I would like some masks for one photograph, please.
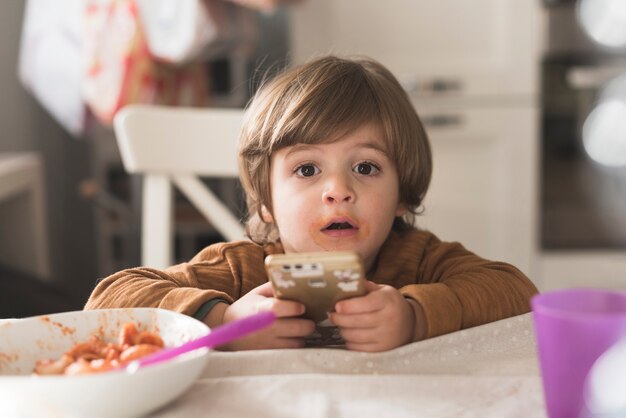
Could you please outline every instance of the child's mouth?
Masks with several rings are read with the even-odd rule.
[[[339,230],[352,229],[354,228],[350,223],[346,222],[341,222],[337,223],[332,223],[327,227],[324,229],[329,230]]]
[[[336,219],[330,222],[320,230],[327,235],[335,237],[345,237],[350,236],[356,233],[359,229],[353,221],[349,219]]]

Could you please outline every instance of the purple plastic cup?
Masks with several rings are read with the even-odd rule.
[[[584,387],[587,376],[597,358],[626,335],[626,292],[591,289],[568,289],[540,294],[532,298],[531,302],[547,411],[550,418],[577,418],[585,415]]]

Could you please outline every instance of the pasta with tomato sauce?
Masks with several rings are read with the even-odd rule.
[[[121,329],[116,343],[104,342],[98,336],[93,336],[87,341],[76,344],[59,358],[55,360],[47,359],[37,361],[33,373],[40,375],[76,375],[108,371],[119,367],[132,361],[159,351],[165,346],[159,334],[147,331],[139,331],[134,323],[125,323]]]

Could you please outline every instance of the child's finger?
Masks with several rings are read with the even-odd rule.
[[[270,282],[267,282],[255,288],[254,291],[258,294],[267,297],[274,297],[274,292],[272,286]]]
[[[302,338],[312,334],[315,330],[315,325],[313,321],[299,318],[283,318],[277,320],[274,325],[275,330],[274,331],[275,335],[280,338]]]
[[[305,342],[303,338],[279,338],[275,340],[275,344],[270,348],[279,349],[289,349],[302,348],[305,346]]]
[[[375,293],[371,292],[364,296],[341,300],[335,304],[335,311],[344,314],[352,314],[372,312],[378,311],[384,307],[384,303],[379,296],[378,292]]]
[[[256,303],[256,312],[267,311],[273,311],[276,316],[280,318],[283,317],[294,317],[302,315],[305,311],[304,305],[295,301],[277,299],[270,297]]]
[[[377,341],[375,336],[371,329],[341,329],[340,333],[342,337],[346,342],[346,344],[350,344],[352,345],[356,344],[363,345],[375,343]]]
[[[275,314],[279,317],[294,317],[299,316],[305,313],[305,307],[302,303],[294,301],[288,300],[273,299],[274,301],[274,306],[273,310]]]
[[[377,284],[374,282],[368,280],[365,282],[366,288],[366,290],[369,292],[375,291],[381,288],[381,285]]]
[[[385,351],[385,348],[380,346],[380,344],[376,342],[364,343],[350,343],[346,342],[346,349],[351,351],[370,352],[376,352]]]
[[[341,328],[352,328],[356,329],[363,328],[370,328],[375,327],[378,323],[377,315],[374,311],[373,313],[357,314],[347,314],[331,313],[329,317],[332,323],[337,326]]]

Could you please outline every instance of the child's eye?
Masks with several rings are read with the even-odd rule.
[[[377,174],[380,170],[376,165],[370,162],[363,162],[356,165],[353,170],[356,173],[363,175],[373,175]]]
[[[305,177],[310,177],[320,172],[319,168],[312,164],[306,164],[299,166],[295,171],[295,172],[298,176]]]

